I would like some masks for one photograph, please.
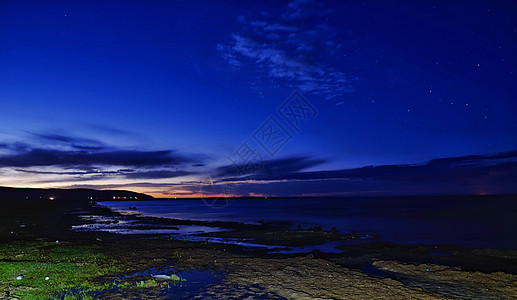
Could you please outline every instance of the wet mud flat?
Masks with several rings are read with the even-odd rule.
[[[47,243],[57,241],[76,247],[93,247],[104,257],[115,262],[117,267],[111,272],[90,278],[93,283],[107,288],[80,295],[104,299],[206,299],[240,299],[248,297],[254,299],[404,299],[515,299],[517,295],[517,253],[511,250],[479,249],[450,245],[403,245],[381,242],[375,236],[349,235],[315,229],[311,230],[291,230],[287,224],[267,224],[255,225],[219,222],[205,222],[141,217],[137,215],[123,215],[92,203],[80,206],[58,207],[30,212],[19,208],[11,209],[8,214],[2,213],[0,239],[3,244],[24,241]],[[145,234],[140,231],[136,234],[124,234],[108,231],[73,230],[74,226],[100,223],[110,226],[122,223],[121,229],[130,227],[134,230],[167,229],[171,231]],[[225,229],[208,232],[200,230],[177,236],[172,233],[187,226]],[[2,299],[19,298],[16,293],[4,293],[16,280],[12,278],[1,283],[3,291]],[[311,245],[319,245],[329,243],[335,251],[326,252],[324,248],[306,248]],[[200,240],[189,240],[187,236],[202,236]],[[100,216],[105,219],[88,219],[83,216]],[[79,291],[70,289],[68,295],[79,295]],[[282,250],[299,249],[293,253],[277,251]],[[218,239],[232,240],[237,242],[225,243]],[[172,275],[178,276],[180,280],[174,280]]]

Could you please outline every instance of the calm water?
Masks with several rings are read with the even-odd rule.
[[[346,233],[381,234],[382,240],[403,243],[437,243],[458,244],[470,246],[493,247],[509,249],[517,249],[516,219],[517,199],[496,197],[452,198],[448,197],[416,198],[361,198],[280,199],[261,199],[235,200],[227,206],[215,208],[207,205],[203,200],[113,201],[99,203],[116,210],[126,210],[130,207],[137,207],[142,215],[149,216],[206,221],[231,221],[257,224],[261,221],[291,221],[294,229],[299,225],[303,228],[318,226],[328,229],[335,227],[340,231]]]

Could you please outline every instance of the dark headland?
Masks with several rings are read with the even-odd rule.
[[[0,200],[5,201],[15,201],[40,202],[43,200],[47,200],[59,202],[65,201],[69,202],[84,203],[92,200],[97,201],[101,201],[118,200],[122,199],[126,200],[149,200],[154,199],[152,196],[140,193],[122,190],[105,190],[83,189],[47,189],[0,187]]]

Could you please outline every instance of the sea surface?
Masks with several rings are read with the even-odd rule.
[[[202,200],[164,200],[142,201],[110,201],[98,203],[117,211],[129,211],[129,207],[136,207],[143,216],[149,216],[189,220],[238,222],[254,224],[277,221],[292,222],[292,228],[309,228],[319,226],[326,230],[335,229],[344,233],[377,234],[381,236],[381,240],[399,243],[428,244],[451,244],[478,247],[488,247],[506,249],[517,249],[517,197],[500,197],[496,196],[466,197],[444,197],[328,198],[273,199],[238,199],[228,202],[214,203]]]

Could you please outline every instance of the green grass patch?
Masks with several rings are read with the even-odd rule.
[[[139,287],[154,287],[158,285],[158,284],[154,279],[150,279],[148,280],[137,282],[136,286]]]
[[[170,279],[174,282],[185,281],[187,280],[183,279],[183,281],[180,277],[174,274],[172,274]]]
[[[14,242],[0,245],[0,288],[12,290],[15,295],[28,299],[48,299],[58,294],[63,293],[72,288],[78,291],[78,298],[89,299],[88,291],[97,291],[109,288],[109,284],[94,283],[92,279],[117,272],[120,268],[118,263],[96,252],[95,246],[76,246],[58,243]],[[23,279],[17,280],[17,275],[23,275]]]

